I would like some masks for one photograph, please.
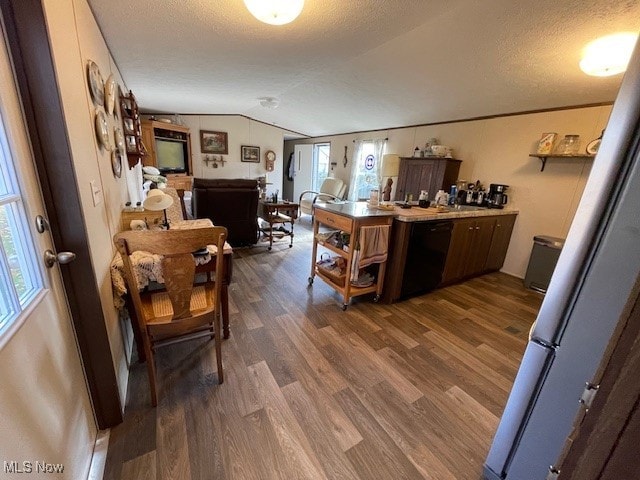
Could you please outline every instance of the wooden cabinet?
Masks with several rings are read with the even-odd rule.
[[[441,189],[449,191],[450,186],[456,182],[458,176],[461,160],[445,158],[401,158],[398,177],[398,184],[396,189],[395,200],[400,201],[404,200],[407,194],[412,194],[414,199],[417,200],[421,190],[427,190],[429,194],[429,199],[434,199],[437,191]]]
[[[451,220],[453,225],[440,285],[447,285],[473,276],[500,269],[504,261],[517,214],[476,217],[460,218]],[[385,283],[384,301],[388,303],[394,302],[402,297],[402,288],[404,277],[410,270],[407,266],[409,256],[408,252],[413,232],[413,222],[395,220],[393,225],[389,261]],[[439,221],[434,220],[426,223],[435,224]]]
[[[193,173],[190,140],[190,132],[188,127],[151,120],[143,120],[141,127],[142,140],[146,148],[147,154],[143,159],[143,164],[147,166],[153,166],[159,169],[168,179],[168,186],[178,189],[191,190],[192,177]],[[176,168],[183,171],[172,173],[169,168]],[[168,155],[164,160],[160,155]]]
[[[502,267],[515,221],[515,215],[504,215],[506,216],[483,217],[464,219],[455,221],[443,277],[442,284],[447,284],[493,270],[498,270]]]
[[[167,186],[172,188],[185,190],[186,191],[191,191],[192,189],[193,177],[185,175],[167,175]]]
[[[484,268],[485,271],[494,271],[502,269],[510,241],[516,218],[516,215],[504,215],[497,217],[490,248]]]
[[[343,296],[342,310],[346,310],[351,298],[357,296],[372,293],[376,294],[375,301],[379,300],[383,289],[386,265],[386,260],[378,264],[377,278],[372,285],[364,287],[352,286],[350,280],[354,251],[353,245],[357,245],[360,240],[360,227],[365,226],[374,226],[391,225],[393,218],[393,213],[369,213],[364,202],[335,205],[328,204],[325,206],[315,205],[314,212],[313,232],[314,236],[312,254],[311,274],[308,280],[310,285],[313,284],[315,275],[319,277],[336,291]],[[345,259],[346,270],[340,278],[344,278],[344,283],[324,273],[317,265],[318,244],[334,254]],[[339,230],[350,235],[350,244],[347,252],[331,244],[318,240],[319,228],[321,224],[332,229]]]

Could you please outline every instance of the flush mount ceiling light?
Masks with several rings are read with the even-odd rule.
[[[262,107],[273,109],[277,108],[279,104],[279,100],[277,98],[273,97],[260,97],[258,99]]]
[[[281,25],[289,23],[299,16],[304,6],[304,0],[243,0],[249,11],[259,20],[265,23],[273,25]]]
[[[597,39],[587,44],[583,51],[583,57],[580,63],[580,67],[586,74],[594,76],[610,76],[625,72],[638,36],[636,33],[625,32],[606,36]]]

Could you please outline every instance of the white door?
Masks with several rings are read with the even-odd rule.
[[[303,191],[312,189],[312,175],[313,153],[313,145],[295,145],[294,150],[295,173],[294,180],[293,201],[298,203],[301,194]]]
[[[44,267],[43,251],[54,248],[48,231],[40,235],[35,228],[35,216],[46,216],[32,158],[30,146],[2,31],[0,42],[0,227],[0,424],[0,478],[12,477],[19,472],[35,474],[34,478],[53,476],[57,478],[80,479],[87,478],[97,431],[72,324],[58,266],[48,269]],[[63,469],[63,475],[46,475]]]

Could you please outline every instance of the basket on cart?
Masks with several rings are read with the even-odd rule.
[[[335,284],[342,287],[345,285],[346,277],[346,263],[345,259],[339,256],[331,256],[324,252],[316,263],[316,268],[319,273],[327,278]]]

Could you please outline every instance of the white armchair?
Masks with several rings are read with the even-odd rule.
[[[343,199],[346,189],[346,184],[341,180],[336,178],[328,177],[322,183],[319,192],[308,190],[301,193],[299,200],[300,213],[312,215],[313,213],[313,206],[316,201],[341,200]]]

